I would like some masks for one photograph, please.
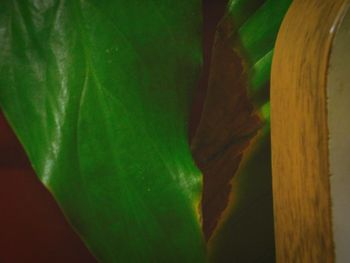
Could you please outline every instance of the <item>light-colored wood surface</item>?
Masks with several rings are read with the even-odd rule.
[[[347,2],[343,0],[294,0],[285,18],[279,33],[276,45],[272,69],[271,94],[272,157],[276,247],[277,263],[300,262],[311,263],[334,262],[334,253],[332,231],[329,177],[327,115],[326,80],[329,57],[333,36],[340,18],[345,8]]]

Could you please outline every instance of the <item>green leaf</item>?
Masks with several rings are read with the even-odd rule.
[[[97,258],[103,262],[205,262],[204,249],[199,220],[198,209],[201,190],[201,174],[193,162],[187,140],[187,125],[192,88],[196,86],[201,63],[200,31],[201,23],[199,0],[177,1],[164,0],[142,1],[114,0],[56,0],[40,1],[36,0],[18,1],[3,1],[0,5],[0,106],[24,147],[39,178],[52,193],[71,223]]]

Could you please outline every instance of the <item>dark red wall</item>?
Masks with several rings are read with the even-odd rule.
[[[15,136],[6,122],[2,114],[0,114],[0,263],[74,263],[81,262],[88,263],[96,262],[74,231],[69,226],[60,210],[49,193],[40,183],[32,169],[27,158]]]

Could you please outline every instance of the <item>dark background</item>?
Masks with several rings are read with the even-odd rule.
[[[96,261],[67,222],[59,208],[49,193],[38,180],[21,146],[1,113],[0,114],[0,229],[0,263],[76,263],[81,262],[88,263]],[[193,136],[199,121],[205,95],[208,78],[210,59],[210,52],[214,37],[215,27],[219,19],[223,16],[227,0],[203,0],[203,33],[204,65],[202,74],[194,97],[189,130],[189,138]]]

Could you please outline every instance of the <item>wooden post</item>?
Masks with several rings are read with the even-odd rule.
[[[329,176],[327,101],[326,91],[327,85],[327,75],[329,56],[334,33],[347,5],[347,1],[341,0],[294,0],[286,16],[279,33],[276,45],[272,69],[271,90],[271,114],[273,185],[276,245],[276,255],[278,263],[298,262],[313,263],[334,262],[334,254],[331,215],[331,202]]]

